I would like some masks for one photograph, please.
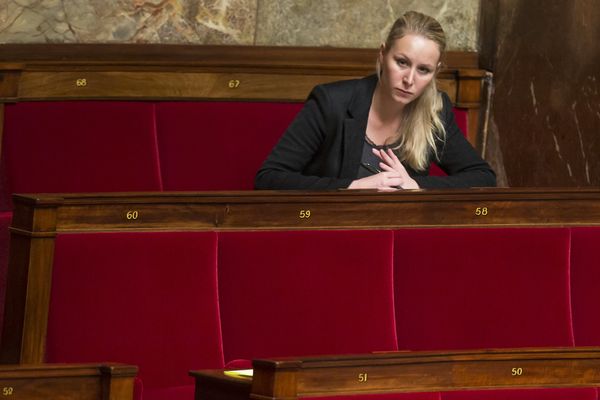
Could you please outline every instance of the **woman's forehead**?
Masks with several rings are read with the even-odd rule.
[[[409,34],[393,41],[391,46],[388,50],[393,55],[397,55],[401,54],[412,59],[414,61],[435,65],[437,64],[440,58],[440,50],[438,44],[432,40],[421,35],[413,34]]]

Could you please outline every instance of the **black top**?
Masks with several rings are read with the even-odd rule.
[[[304,106],[274,148],[257,173],[255,183],[256,189],[328,189],[347,188],[358,176],[362,155],[369,111],[377,80],[375,74],[362,79],[340,81],[316,86],[310,94]],[[429,170],[416,171],[404,164],[409,175],[423,188],[456,188],[496,186],[495,174],[488,164],[477,154],[456,125],[450,99],[442,92],[443,107],[439,114],[446,130],[446,141],[436,140],[439,161],[431,154],[430,159],[450,176],[444,177],[428,176]]]

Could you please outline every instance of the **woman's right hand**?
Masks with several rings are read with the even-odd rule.
[[[396,191],[402,182],[402,178],[401,174],[395,171],[386,171],[373,175],[352,181],[352,182],[348,187],[348,189],[376,189],[380,191]]]

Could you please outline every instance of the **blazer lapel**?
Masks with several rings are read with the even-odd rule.
[[[359,166],[361,159],[369,112],[375,87],[377,83],[377,77],[374,75],[359,80],[348,107],[347,116],[344,121],[343,152],[342,163],[340,177],[354,179],[357,175]]]

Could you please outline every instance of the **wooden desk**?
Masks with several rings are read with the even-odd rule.
[[[133,396],[134,377],[137,373],[137,367],[118,364],[96,365],[70,364],[43,364],[39,365],[10,365],[0,366],[0,395],[10,399],[45,400],[49,399],[80,400],[131,400]]]
[[[317,192],[275,191],[155,193],[129,193],[18,195],[14,197],[15,209],[11,230],[11,243],[5,318],[0,359],[5,363],[40,363],[44,361],[46,331],[52,272],[54,241],[57,233],[75,232],[126,231],[191,231],[345,229],[394,229],[412,227],[446,227],[587,226],[600,225],[600,188],[573,189],[494,189],[410,191],[380,193],[369,191],[323,191]]]
[[[254,373],[253,378],[237,378],[225,375],[223,371],[193,371],[189,374],[196,379],[196,400],[240,400],[249,398],[255,400],[295,399],[301,397],[413,392],[428,392],[479,389],[587,387],[600,385],[600,348],[555,348],[551,349],[516,349],[443,352],[406,352],[348,356],[339,356],[304,358],[293,358],[253,361]]]

